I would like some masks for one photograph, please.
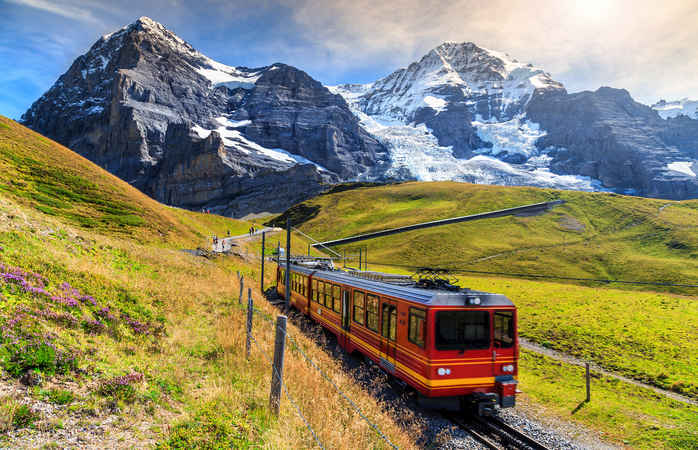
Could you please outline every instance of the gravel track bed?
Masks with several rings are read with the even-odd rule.
[[[453,449],[481,449],[485,448],[468,433],[437,412],[419,407],[413,392],[390,380],[386,374],[374,364],[353,356],[347,355],[338,345],[334,336],[295,310],[287,315],[306,335],[313,337],[324,350],[342,362],[347,370],[377,399],[389,405],[389,411],[396,422],[408,430],[421,429],[421,434],[417,439],[417,445],[422,448]],[[570,422],[556,420],[548,417],[539,419],[529,412],[525,404],[512,409],[501,410],[500,418],[551,449],[559,449],[572,450],[594,448],[616,448],[599,440],[594,433]],[[275,294],[268,292],[268,296]]]

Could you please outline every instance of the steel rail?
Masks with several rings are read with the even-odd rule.
[[[476,422],[498,434],[504,439],[507,440],[523,444],[528,448],[535,450],[549,450],[547,447],[539,442],[496,417],[488,417],[487,419],[479,418],[475,418]]]
[[[500,210],[433,221],[421,223],[364,234],[328,241],[312,244],[311,246],[315,248],[319,246],[328,247],[352,243],[369,239],[391,235],[415,230],[477,220],[501,217],[520,214],[534,214],[544,212],[555,206],[562,204],[565,200],[556,200],[554,201],[544,202]]]
[[[456,417],[452,415],[445,415],[446,418],[471,436],[482,445],[491,450],[500,450],[504,447],[494,442],[484,435],[479,432],[475,430],[461,419]]]

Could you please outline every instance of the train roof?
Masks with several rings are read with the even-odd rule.
[[[357,288],[393,297],[400,298],[430,306],[514,306],[511,300],[504,295],[466,289],[458,292],[445,290],[429,289],[408,286],[404,286],[356,277],[343,271],[319,270],[298,265],[291,263],[291,270],[325,280],[350,285]],[[480,300],[478,305],[472,305],[467,300],[477,296]]]

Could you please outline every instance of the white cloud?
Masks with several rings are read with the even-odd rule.
[[[94,7],[94,5],[72,5],[64,2],[60,4],[47,0],[7,0],[8,2],[37,9],[62,16],[71,19],[84,22],[100,23],[100,20],[96,18],[90,10],[90,6]]]
[[[357,64],[375,64],[379,60],[387,66],[404,66],[445,40],[471,41],[483,46],[507,52],[523,61],[529,61],[548,70],[572,90],[595,89],[603,85],[626,88],[635,96],[645,101],[653,101],[660,97],[698,97],[698,52],[694,51],[698,38],[698,10],[694,1],[672,0],[585,0],[473,0],[445,1],[396,0],[388,2],[376,2],[372,0],[339,0],[331,3],[321,0],[281,0],[287,3],[305,38],[323,48],[327,53],[326,64],[347,68]]]

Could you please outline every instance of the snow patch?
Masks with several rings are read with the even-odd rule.
[[[426,95],[423,100],[425,104],[438,112],[445,110],[448,102],[444,99],[440,97],[436,97],[432,95]]]
[[[547,133],[541,130],[538,124],[525,119],[522,114],[508,121],[501,122],[497,122],[493,120],[485,121],[478,115],[472,124],[476,129],[478,136],[483,140],[493,144],[492,148],[484,148],[476,150],[476,153],[498,155],[502,153],[507,154],[519,154],[528,159],[536,153],[537,149],[534,144],[539,138],[545,136]]]
[[[681,100],[669,102],[662,100],[651,107],[664,119],[674,118],[683,115],[694,119],[698,119],[698,101],[692,101],[686,98]]]
[[[342,94],[363,127],[387,147],[391,155],[391,166],[387,171],[388,176],[404,176],[405,170],[419,181],[440,181],[449,180],[485,184],[512,185],[525,185],[589,191],[605,191],[600,181],[583,176],[553,174],[548,168],[552,158],[535,147],[535,140],[546,134],[538,126],[522,117],[516,117],[506,122],[486,121],[479,117],[476,126],[481,137],[494,143],[493,149],[485,149],[495,155],[503,152],[523,154],[526,159],[524,164],[511,164],[483,153],[468,159],[459,159],[454,156],[451,147],[440,146],[437,139],[424,124],[406,124],[398,120],[387,120],[383,117],[371,116],[361,111],[359,104],[361,95],[367,85],[330,87],[331,92]]]
[[[248,139],[235,129],[233,129],[248,125],[252,122],[248,120],[238,121],[232,121],[224,116],[213,118],[213,121],[220,126],[212,130],[206,129],[198,125],[194,125],[192,129],[200,138],[204,139],[208,137],[212,131],[216,131],[220,136],[225,146],[233,148],[248,155],[252,153],[292,165],[303,164],[312,164],[320,170],[330,172],[324,167],[304,157],[290,153],[282,149],[272,149],[264,147]]]
[[[696,173],[692,170],[693,162],[673,162],[666,165],[669,170],[670,170],[684,174],[692,177],[696,177]]]
[[[86,114],[89,115],[102,113],[104,110],[105,109],[101,106],[97,105],[91,107],[86,110]]]
[[[258,72],[248,73],[241,71],[234,67],[222,64],[204,56],[204,67],[195,68],[196,72],[208,79],[211,83],[212,87],[225,86],[231,89],[239,88],[248,89],[253,89],[262,72]]]

